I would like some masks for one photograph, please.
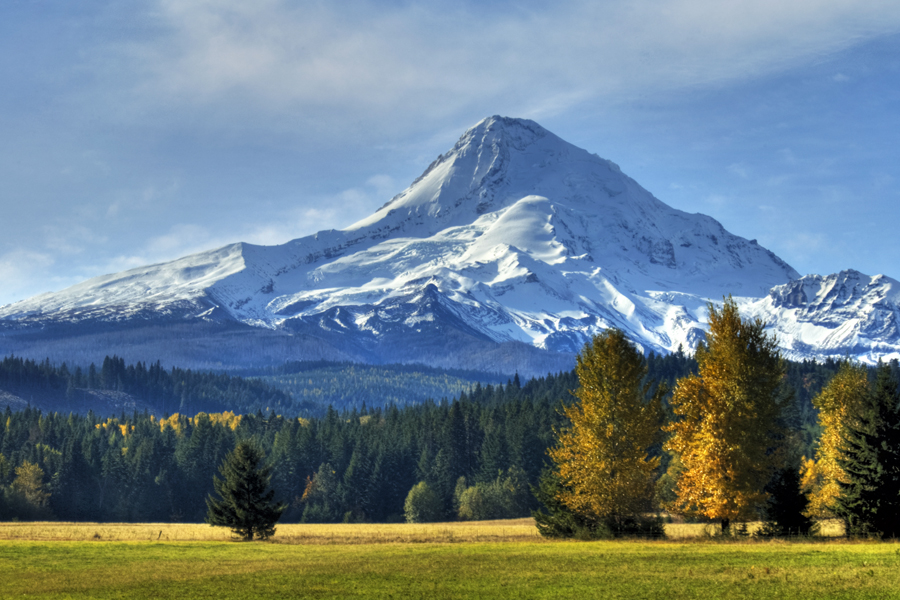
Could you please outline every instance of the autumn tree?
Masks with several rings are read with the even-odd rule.
[[[818,518],[834,518],[842,483],[848,483],[847,475],[840,463],[840,457],[846,446],[846,439],[851,428],[857,428],[861,425],[860,420],[871,405],[866,365],[845,361],[832,379],[812,401],[818,412],[818,424],[823,428],[814,459],[805,459],[801,471],[801,484],[809,499],[808,516]]]
[[[568,509],[605,525],[615,533],[625,531],[649,509],[653,493],[653,482],[660,458],[651,454],[651,448],[660,441],[662,412],[660,399],[665,391],[644,380],[648,370],[643,357],[620,330],[608,329],[587,343],[577,358],[576,371],[579,385],[575,393],[578,401],[563,409],[569,424],[558,432],[558,444],[549,450],[559,480],[558,499]]]
[[[14,470],[16,476],[11,485],[7,500],[13,512],[19,519],[28,520],[40,520],[52,517],[48,504],[50,493],[46,491],[43,481],[44,473],[40,466],[27,460]]]
[[[727,532],[731,522],[755,519],[768,498],[765,487],[778,467],[782,432],[778,422],[784,402],[781,386],[786,369],[773,337],[764,333],[765,325],[760,319],[746,320],[741,318],[736,304],[729,296],[720,310],[709,303],[709,328],[705,343],[697,349],[698,373],[678,380],[670,403],[676,418],[667,428],[672,434],[665,447],[678,455],[681,470],[676,487],[676,500],[669,508],[676,512],[693,514],[720,521],[723,533]]]
[[[223,479],[213,477],[214,487],[219,499],[208,496],[207,501],[208,510],[206,520],[210,525],[230,527],[234,533],[246,541],[252,541],[256,537],[264,540],[274,535],[276,523],[287,506],[273,501],[274,491],[268,489],[272,468],[264,465],[264,453],[251,442],[242,440],[226,457],[219,469]]]

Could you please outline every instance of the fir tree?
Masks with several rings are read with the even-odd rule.
[[[206,520],[210,525],[230,527],[234,533],[246,541],[250,541],[255,537],[265,540],[274,535],[276,523],[287,506],[273,501],[274,491],[268,489],[271,472],[271,468],[263,465],[264,457],[263,452],[250,442],[244,441],[239,443],[223,462],[219,469],[224,479],[213,477],[214,487],[220,499],[214,499],[211,495],[207,499],[208,512]]]
[[[840,482],[841,493],[837,501],[836,513],[844,520],[847,534],[892,538],[900,535],[900,522],[896,519],[900,511],[900,400],[900,390],[889,366],[879,365],[875,392],[871,399],[871,407],[846,434],[845,445],[838,462],[846,474],[846,481]]]

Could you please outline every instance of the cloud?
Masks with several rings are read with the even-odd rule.
[[[380,174],[369,177],[364,186],[348,188],[336,194],[317,198],[309,206],[299,207],[289,212],[277,221],[253,225],[235,233],[235,238],[262,245],[276,245],[323,230],[344,228],[360,218],[367,217],[399,191],[398,187],[393,178],[387,175]]]
[[[0,255],[0,279],[3,283],[3,290],[0,305],[31,295],[50,290],[37,288],[35,282],[40,281],[41,285],[45,285],[55,261],[52,254],[23,249],[19,249]]]
[[[207,117],[232,119],[237,112],[255,120],[266,114],[293,116],[281,126],[305,128],[316,124],[330,131],[359,129],[358,115],[385,128],[411,126],[404,121],[429,118],[430,122],[491,105],[538,119],[592,100],[619,102],[644,94],[726,83],[777,71],[845,48],[856,42],[900,29],[900,4],[886,0],[859,3],[851,0],[742,0],[724,3],[717,0],[638,0],[631,2],[561,1],[545,7],[529,3],[523,11],[467,3],[391,4],[357,1],[349,5],[271,0],[248,3],[235,0],[159,0],[153,13],[161,34],[127,47],[140,80],[135,82],[133,99],[156,103],[158,108],[194,107]]]
[[[705,197],[705,202],[709,205],[720,208],[731,204],[735,201],[733,198],[722,194],[710,194]]]
[[[777,150],[776,154],[781,162],[787,165],[794,166],[798,164],[798,160],[795,154],[792,150],[788,148]]]

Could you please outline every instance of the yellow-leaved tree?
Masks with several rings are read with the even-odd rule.
[[[660,441],[662,413],[661,406],[662,389],[652,390],[651,384],[643,382],[647,369],[643,356],[619,329],[609,329],[594,337],[577,358],[576,371],[580,387],[574,392],[578,400],[563,410],[570,424],[558,434],[558,444],[549,450],[561,486],[558,500],[571,511],[605,525],[615,532],[624,530],[650,508],[655,472],[659,465],[659,457],[650,455],[650,448]]]
[[[729,296],[720,310],[709,303],[709,328],[705,343],[697,349],[698,374],[677,380],[671,403],[676,419],[665,428],[672,433],[665,447],[676,454],[680,470],[675,490],[676,500],[668,508],[677,513],[698,515],[720,521],[723,532],[727,532],[732,521],[755,520],[768,495],[764,488],[780,464],[779,448],[783,434],[778,424],[783,402],[781,387],[785,367],[774,337],[765,334],[765,324],[760,320],[743,320],[733,299]]]
[[[838,372],[813,400],[814,406],[819,410],[818,421],[823,430],[816,453],[815,460],[804,457],[801,473],[801,487],[807,494],[809,501],[806,515],[815,518],[833,518],[837,500],[841,492],[841,483],[850,483],[838,459],[845,448],[845,440],[848,433],[861,427],[860,418],[868,408],[869,386],[866,366],[846,361],[841,366]]]

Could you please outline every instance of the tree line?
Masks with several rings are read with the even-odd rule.
[[[70,368],[65,362],[58,366],[50,363],[49,359],[40,362],[10,355],[0,361],[0,389],[17,395],[34,404],[53,406],[57,412],[87,412],[80,409],[92,405],[92,392],[99,390],[127,394],[130,400],[154,413],[163,414],[176,413],[191,415],[201,412],[237,411],[242,413],[260,410],[302,414],[312,407],[306,403],[294,401],[288,394],[256,379],[233,376],[227,374],[178,368],[164,369],[159,361],[148,364],[141,362],[127,365],[122,357],[107,355],[99,368],[92,362],[87,368],[77,367]]]
[[[393,405],[339,411],[327,407],[319,417],[300,418],[260,407],[246,415],[225,410],[166,416],[140,412],[115,416],[6,409],[0,425],[0,517],[111,521],[202,521],[218,465],[240,441],[252,441],[266,455],[276,499],[287,504],[282,520],[311,522],[473,519],[525,516],[540,506],[531,489],[547,489],[553,449],[571,420],[572,392],[579,389],[583,371],[576,370],[521,382],[516,375],[505,384],[477,386],[454,399],[400,407]],[[793,391],[784,411],[798,448],[814,449],[822,427],[812,399],[840,368],[839,362],[787,364],[782,383]],[[160,387],[172,399],[175,379],[231,383],[230,389],[242,389],[242,379],[216,374],[131,365],[113,356],[94,372],[96,385],[130,387],[136,382],[169,381]],[[671,393],[682,379],[696,375],[700,366],[693,357],[680,353],[641,357],[640,388],[658,394],[661,419],[672,420],[675,408]],[[659,506],[675,488],[673,456],[657,438],[650,447],[655,483],[648,506]],[[23,383],[43,377],[48,385],[67,368],[9,358],[3,362]],[[74,377],[77,385],[91,385],[91,368]],[[544,493],[543,502],[568,508]],[[232,409],[230,396],[214,406]]]
[[[571,374],[560,374],[517,384],[480,386],[452,401],[339,412],[330,408],[322,418],[303,419],[259,411],[255,414],[199,413],[192,417],[176,414],[163,419],[145,412],[114,417],[52,413],[31,409],[3,412],[0,430],[0,474],[5,518],[51,518],[81,521],[202,521],[217,467],[240,440],[251,440],[263,450],[272,469],[272,481],[277,497],[288,504],[283,520],[314,522],[403,520],[405,498],[416,483],[425,480],[441,497],[440,518],[454,517],[454,495],[461,476],[472,485],[516,477],[526,499],[518,508],[526,513],[535,505],[527,489],[543,468],[553,426],[561,420],[556,407],[573,383]]]

